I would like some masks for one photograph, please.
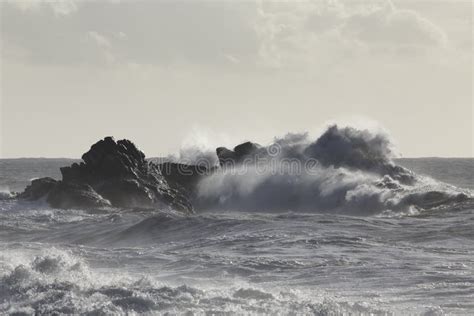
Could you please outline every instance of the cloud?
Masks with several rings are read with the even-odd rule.
[[[78,0],[53,1],[39,0],[9,1],[4,7],[2,34],[6,56],[12,57],[18,52],[24,52],[17,58],[29,58],[28,62],[69,64],[86,63],[93,64],[108,63],[112,60],[126,64],[156,64],[160,65],[189,64],[203,66],[243,68],[286,68],[323,69],[362,56],[373,54],[392,54],[408,53],[414,56],[422,54],[427,50],[441,47],[447,43],[446,35],[439,27],[415,11],[397,9],[389,0],[377,0],[360,2],[336,0],[298,2],[294,3],[268,2],[153,2],[149,1],[131,2],[93,2]],[[88,38],[88,43],[84,43],[83,38]]]
[[[88,37],[94,41],[99,47],[106,48],[110,48],[111,46],[111,44],[109,40],[104,36],[95,31],[92,31],[88,32]]]
[[[442,30],[426,18],[424,18],[414,11],[406,10],[399,10],[391,6],[386,6],[367,12],[354,14],[348,17],[345,22],[342,30],[346,36],[352,37],[366,43],[382,43],[396,45],[435,46],[441,46],[445,44],[446,40],[446,36]]]
[[[127,38],[127,35],[123,32],[120,31],[116,33],[115,36],[117,38],[124,40]]]
[[[44,0],[9,0],[8,2],[19,8],[20,10],[25,11],[38,10],[42,8],[47,7],[53,11],[56,16],[68,15],[78,10],[77,4],[78,0],[58,0],[54,1]]]
[[[430,21],[414,11],[397,9],[389,0],[369,1],[363,3],[332,0],[322,1],[295,3],[291,5],[276,5],[263,2],[260,6],[256,29],[260,41],[259,56],[263,65],[274,67],[317,64],[319,66],[336,62],[369,53],[397,54],[408,51],[414,55],[421,54],[428,49],[440,48],[446,45],[447,37],[443,30]]]
[[[2,5],[2,34],[5,50],[18,51],[20,47],[29,52],[27,62],[68,64],[87,63],[96,64],[105,46],[109,47],[111,53],[125,63],[167,65],[181,63],[189,63],[202,66],[233,66],[237,62],[251,62],[255,55],[257,45],[256,36],[251,23],[252,16],[255,12],[255,4],[248,3],[186,2],[157,2],[147,1],[114,3],[108,2],[70,0],[76,11],[60,19],[56,18],[49,2],[36,2],[22,10],[14,1]],[[91,51],[84,48],[84,37],[96,44],[98,56],[92,56]],[[59,7],[56,12],[67,12]]]
[[[234,56],[230,54],[224,54],[224,57],[230,62],[234,64],[239,64],[240,62],[240,60]]]
[[[105,36],[95,31],[89,31],[87,34],[87,39],[88,41],[92,41],[97,47],[102,54],[104,62],[109,65],[115,63],[116,61],[116,57],[112,52],[112,45],[110,40]]]

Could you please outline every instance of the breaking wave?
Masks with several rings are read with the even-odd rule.
[[[14,196],[13,195],[8,188],[0,186],[0,200],[5,200],[9,199]]]
[[[419,214],[423,212],[464,203],[472,203],[474,195],[471,190],[459,188],[415,173],[395,163],[394,147],[388,135],[383,132],[345,126],[331,125],[316,139],[311,139],[307,133],[294,134],[290,133],[265,146],[249,142],[236,146],[233,151],[220,147],[213,151],[206,147],[192,146],[182,148],[179,157],[170,156],[159,160],[159,162],[168,161],[204,166],[204,173],[193,189],[191,196],[192,203],[198,212],[212,211],[275,212],[289,212],[328,213],[367,216],[380,214],[394,216]],[[2,188],[0,192],[0,200],[7,200],[15,196]],[[219,155],[231,153],[230,159]]]
[[[393,162],[394,155],[391,143],[387,135],[348,127],[340,128],[333,124],[313,143],[306,134],[289,134],[265,147],[254,145],[254,151],[246,155],[240,163],[222,168],[203,179],[198,186],[198,204],[200,209],[222,209],[252,211],[281,211],[330,212],[357,215],[368,215],[393,212],[411,214],[448,204],[462,202],[472,198],[472,192],[417,175]]]
[[[102,274],[93,271],[85,261],[67,251],[52,249],[43,255],[34,257],[27,263],[14,266],[0,278],[0,313],[20,315],[39,314],[43,315],[62,314],[88,314],[88,315],[177,313],[198,314],[227,314],[231,313],[246,314],[314,314],[319,315],[353,313],[383,314],[388,312],[365,304],[338,302],[328,297],[314,297],[283,289],[271,291],[240,284],[219,288],[194,287],[185,285],[175,286],[165,284],[148,277],[135,277],[127,275]]]
[[[376,315],[419,314],[423,315],[472,314],[473,277],[471,260],[473,233],[473,192],[417,174],[395,163],[393,147],[386,134],[333,125],[315,140],[304,134],[290,134],[274,140],[268,147],[246,142],[233,150],[221,149],[235,162],[227,166],[219,156],[205,148],[181,151],[179,162],[208,163],[211,171],[198,182],[193,202],[199,213],[190,215],[167,209],[58,209],[50,207],[44,199],[33,201],[12,198],[7,188],[18,188],[32,177],[31,170],[57,170],[59,162],[51,163],[50,168],[38,168],[28,161],[17,161],[12,178],[0,191],[0,315],[135,315],[139,314],[234,315]],[[464,174],[459,186],[470,181],[472,161],[459,171]],[[450,169],[451,161],[438,165]]]

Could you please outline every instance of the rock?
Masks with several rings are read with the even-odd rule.
[[[220,167],[221,166],[226,166],[235,164],[236,160],[237,160],[235,152],[224,147],[219,147],[216,149],[216,153],[218,157]]]
[[[33,183],[22,195],[33,199],[49,194],[47,200],[53,207],[67,208],[72,207],[103,207],[101,206],[160,208],[169,206],[175,209],[185,212],[193,212],[193,208],[186,191],[176,186],[171,186],[156,164],[147,161],[144,154],[130,140],[120,140],[116,142],[112,137],[107,137],[93,145],[82,157],[83,161],[79,164],[75,163],[68,167],[61,167],[62,181],[53,183],[49,180],[44,180],[40,183]]]
[[[190,200],[198,204],[197,193],[198,182],[204,177],[210,175],[220,167],[215,166],[211,167],[200,165],[191,165],[179,163],[165,162],[158,165],[158,167],[172,189],[182,193],[189,199],[182,201],[176,199],[174,200],[183,203],[189,203]]]
[[[234,151],[238,158],[240,159],[248,156],[252,154],[257,153],[261,146],[258,144],[250,142],[245,142],[234,147]]]
[[[101,196],[108,199],[113,205],[123,207],[152,207],[155,202],[157,202],[151,189],[141,185],[137,179],[113,179],[102,184],[97,190]]]
[[[57,185],[58,181],[53,179],[49,177],[43,177],[45,178],[34,179],[28,187],[23,192],[19,194],[19,197],[24,199],[31,200],[36,200],[41,198],[45,196]]]
[[[215,150],[218,157],[220,166],[228,166],[243,163],[245,159],[249,159],[249,162],[253,160],[261,154],[262,154],[262,147],[258,144],[250,142],[245,142],[234,147],[234,149],[230,150],[224,147],[219,147]]]
[[[111,203],[98,194],[92,187],[86,184],[82,184],[69,182],[59,182],[51,191],[48,196],[47,201],[52,207],[65,209],[72,208],[98,208],[111,206]]]
[[[205,166],[183,164],[179,163],[165,162],[166,163],[159,164],[158,167],[170,186],[177,188],[183,188],[189,191],[193,191],[198,181],[204,176],[211,174],[215,168],[209,168]]]
[[[84,162],[80,164],[76,163],[69,167],[60,168],[63,176],[63,181],[68,181],[85,182],[93,184],[112,178],[147,176],[148,167],[148,163],[145,159],[145,155],[129,140],[120,140],[117,142],[111,137],[107,137],[91,146],[91,149],[82,156]]]

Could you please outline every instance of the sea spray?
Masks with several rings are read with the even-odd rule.
[[[217,208],[245,211],[283,211],[288,210],[308,212],[332,212],[356,215],[369,215],[388,211],[405,212],[414,207],[425,209],[444,203],[466,199],[471,195],[462,190],[445,189],[442,184],[435,186],[427,184],[425,179],[394,163],[391,142],[385,134],[375,134],[367,130],[358,130],[351,127],[340,128],[333,124],[319,138],[312,142],[308,138],[308,134],[289,134],[266,147],[257,147],[237,160],[231,154],[220,169],[203,178],[198,185],[198,205],[201,210]]]

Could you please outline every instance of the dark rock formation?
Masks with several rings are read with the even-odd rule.
[[[47,201],[54,207],[66,208],[83,207],[90,208],[107,206],[122,207],[157,208],[169,206],[177,210],[191,213],[193,209],[186,192],[175,186],[170,186],[156,164],[145,160],[145,156],[130,140],[120,140],[116,142],[112,137],[107,137],[92,146],[90,150],[82,156],[83,161],[79,164],[75,163],[68,167],[61,168],[62,182],[47,178],[35,180],[20,196],[25,198],[34,199],[47,195]]]
[[[228,165],[235,162],[236,158],[236,156],[235,152],[224,147],[219,147],[216,149],[216,153],[218,157],[220,167],[221,166],[223,166]]]
[[[111,206],[111,203],[98,194],[90,185],[78,183],[59,181],[49,193],[46,201],[53,207],[58,208],[98,208]]]
[[[24,199],[31,200],[35,200],[45,197],[57,184],[59,182],[49,177],[43,177],[45,178],[36,179],[32,180],[31,184],[21,193],[20,192],[19,197]]]
[[[220,166],[225,166],[239,164],[243,162],[247,159],[248,161],[255,159],[262,151],[262,147],[258,144],[250,142],[245,142],[234,147],[234,149],[230,150],[224,147],[219,147],[215,150],[218,157]]]
[[[112,178],[140,177],[149,179],[153,175],[149,172],[149,166],[145,159],[145,155],[129,140],[120,140],[116,142],[112,137],[107,137],[93,145],[89,151],[83,154],[82,158],[84,162],[80,164],[73,164],[72,166],[61,168],[61,172],[63,176],[63,181],[87,182],[93,185]]]
[[[234,151],[238,158],[242,158],[250,155],[258,151],[261,147],[260,145],[255,143],[249,142],[245,142],[234,147]]]
[[[180,163],[167,162],[157,165],[162,175],[163,175],[170,186],[177,189],[184,189],[191,193],[195,189],[196,185],[202,177],[211,174],[215,168],[209,168],[205,166],[195,165],[182,164]]]

